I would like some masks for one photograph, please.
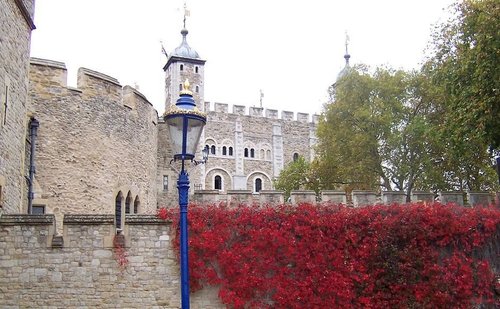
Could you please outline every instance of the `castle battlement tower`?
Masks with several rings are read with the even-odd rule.
[[[196,51],[188,45],[187,40],[188,31],[186,28],[186,22],[187,10],[185,10],[184,21],[184,27],[181,31],[182,41],[180,45],[172,51],[168,58],[167,62],[163,69],[165,72],[165,94],[166,92],[165,110],[168,110],[170,105],[175,105],[175,103],[180,94],[183,82],[187,79],[190,83],[193,91],[193,98],[197,104],[198,109],[203,110],[204,94],[204,65],[206,61],[202,59]]]

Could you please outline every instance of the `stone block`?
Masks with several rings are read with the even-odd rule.
[[[315,204],[316,202],[316,195],[315,191],[311,190],[292,190],[290,194],[290,202],[294,205],[296,205],[302,203],[308,203]]]
[[[412,191],[411,194],[411,201],[414,202],[434,202],[435,196],[435,194],[431,192],[425,191]]]
[[[259,193],[259,203],[262,205],[270,204],[271,205],[279,205],[284,203],[284,193],[283,191],[273,190],[261,190]]]
[[[346,192],[343,191],[325,190],[321,192],[321,201],[323,202],[327,202],[337,204],[346,204],[347,202]]]
[[[354,190],[352,192],[352,198],[353,206],[355,207],[359,207],[372,205],[376,204],[377,199],[376,201],[377,196],[375,192],[374,191]]]
[[[491,194],[488,192],[486,192],[468,191],[467,194],[467,200],[469,205],[474,206],[487,206],[491,204],[493,202]]]
[[[386,191],[382,192],[382,201],[383,203],[388,205],[393,204],[405,204],[406,202],[406,193],[403,191]]]
[[[464,205],[464,193],[460,191],[452,191],[448,192],[439,192],[438,194],[440,203],[444,204],[453,203],[459,205]]]

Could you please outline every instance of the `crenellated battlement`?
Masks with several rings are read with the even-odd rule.
[[[36,58],[30,58],[30,81],[33,85],[33,89],[38,92],[48,92],[57,94],[59,97],[65,94],[74,95],[78,95],[87,100],[99,99],[101,101],[109,101],[126,107],[132,110],[145,108],[156,112],[151,102],[141,93],[136,89],[128,85],[122,86],[117,79],[103,73],[86,68],[79,68],[77,75],[77,87],[68,87],[67,80],[67,69],[65,63],[51,60]]]
[[[211,102],[205,101],[205,111],[208,112],[224,113],[244,116],[257,117],[267,118],[271,120],[275,120],[280,119],[286,121],[297,121],[303,123],[310,123],[317,124],[319,120],[319,115],[313,114],[310,118],[308,113],[302,113],[298,112],[295,117],[295,113],[291,111],[287,111],[283,110],[280,115],[279,110],[273,109],[266,109],[262,107],[249,107],[247,112],[247,107],[243,105],[232,105],[232,112],[229,112],[229,104],[225,103],[213,102],[213,110]]]

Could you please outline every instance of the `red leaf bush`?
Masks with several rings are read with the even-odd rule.
[[[493,268],[499,268],[500,222],[500,210],[492,208],[469,208],[435,203],[349,208],[339,205],[315,205],[303,204],[295,206],[227,208],[223,205],[202,206],[190,205],[188,217],[189,223],[189,259],[191,291],[197,290],[206,285],[220,286],[219,296],[223,303],[235,308],[458,308],[467,308],[479,304],[495,307],[495,276]],[[179,248],[178,211],[161,209],[158,214],[160,218],[173,220],[175,234],[174,247]]]

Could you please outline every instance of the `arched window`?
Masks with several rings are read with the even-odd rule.
[[[179,91],[183,91],[182,90],[183,85],[181,84],[179,84]]]
[[[260,151],[260,159],[263,159],[261,160],[265,159],[265,152],[262,148]]]
[[[256,178],[255,181],[255,192],[260,192],[262,189],[262,182],[261,178]]]
[[[217,190],[222,190],[222,180],[221,176],[217,175],[216,177],[215,175],[214,182],[214,189]]]
[[[126,214],[130,214],[130,208],[132,201],[131,192],[129,191],[126,198],[125,203],[125,212]]]
[[[137,214],[138,214],[140,203],[139,198],[137,195],[134,201],[134,213]]]
[[[115,199],[115,223],[116,229],[121,229],[122,227],[122,217],[121,213],[122,207],[122,202],[123,196],[121,190],[117,195]]]
[[[248,148],[245,148],[244,151],[244,157],[248,157]]]
[[[250,157],[253,158],[255,157],[255,152],[253,148],[251,149],[250,150]]]
[[[195,66],[195,73],[199,73],[199,67],[197,66]]]
[[[229,156],[233,156],[233,147],[229,147],[229,151],[227,152],[229,152]]]
[[[199,86],[195,86],[197,87],[195,89],[197,90],[195,90],[197,94],[198,92],[199,94]]]
[[[216,154],[216,149],[215,145],[212,145],[211,148],[211,154],[215,154],[214,155]]]
[[[293,161],[296,162],[299,158],[299,154],[298,153],[294,153],[293,156]]]
[[[224,146],[222,148],[222,155],[227,155],[227,148],[228,147]]]
[[[180,64],[180,71],[183,71],[184,67],[183,64]]]

